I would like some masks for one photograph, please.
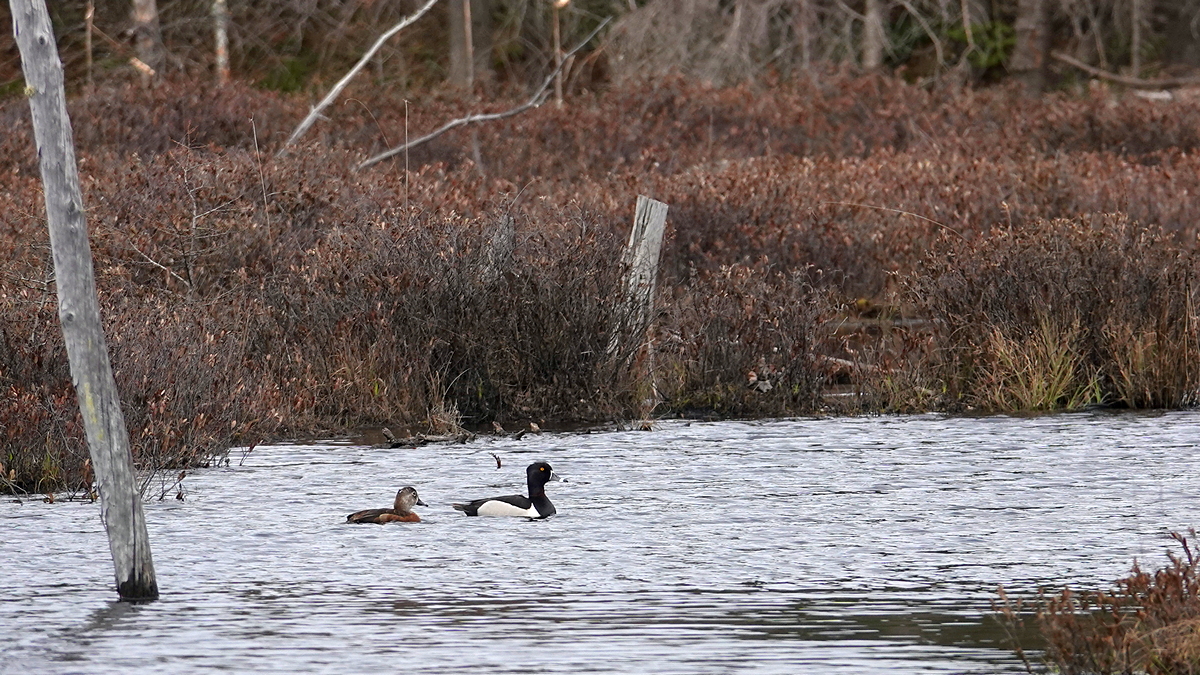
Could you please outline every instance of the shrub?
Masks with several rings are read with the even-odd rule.
[[[1038,222],[1023,228],[998,229],[989,237],[972,240],[945,234],[909,282],[910,300],[937,323],[938,366],[949,401],[996,410],[1073,407],[1096,401],[1132,407],[1175,407],[1192,403],[1200,382],[1200,373],[1195,362],[1196,328],[1193,316],[1195,252],[1178,247],[1161,229],[1133,224],[1123,217],[1105,216]]]
[[[286,157],[272,156],[305,107],[302,101],[236,84],[213,92],[183,81],[148,90],[112,85],[71,101],[97,275],[117,378],[140,464],[201,464],[234,442],[325,433],[384,423],[413,427],[527,418],[583,421],[644,414],[653,386],[663,398],[658,414],[781,415],[814,411],[830,383],[853,389],[849,410],[1068,408],[1094,401],[1139,407],[1190,405],[1197,387],[1191,277],[1200,205],[1200,158],[1171,145],[1191,146],[1184,129],[1197,107],[1180,101],[1153,110],[1136,101],[1053,98],[1031,102],[1004,88],[951,94],[925,91],[884,77],[844,77],[715,90],[676,78],[628,85],[441,137],[411,153],[411,172],[398,160],[355,172],[358,161],[402,137],[407,119],[414,136],[479,106],[474,100],[415,93],[409,109],[392,93],[361,84]],[[0,163],[0,387],[0,423],[9,435],[1,459],[28,490],[83,481],[82,442],[54,313],[54,296],[38,174],[24,100],[0,100]],[[622,274],[620,253],[638,193],[670,203],[651,353],[607,354]],[[1067,133],[1089,123],[1103,134]],[[1114,146],[1122,134],[1142,141]]]
[[[1200,577],[1196,576],[1199,562],[1191,546],[1197,534],[1192,530],[1189,537],[1175,532],[1171,536],[1182,548],[1182,557],[1168,552],[1168,564],[1152,573],[1143,571],[1136,562],[1129,577],[1118,580],[1112,590],[1075,592],[1067,588],[1056,594],[1041,593],[1036,603],[1036,625],[1046,645],[1045,659],[1065,675],[1086,674],[1148,673],[1152,675],[1176,675],[1200,672]],[[1012,633],[1023,630],[1025,603],[1011,601],[1001,592],[1001,615]]]
[[[659,325],[652,375],[664,400],[664,412],[723,416],[777,416],[818,409],[825,373],[815,359],[819,343],[825,338],[822,320],[829,316],[831,305],[823,293],[814,288],[804,272],[782,273],[762,266],[730,266],[712,273],[697,272],[688,284],[671,288],[671,296],[659,298],[665,307]]]

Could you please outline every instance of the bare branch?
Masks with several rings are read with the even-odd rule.
[[[396,155],[407,149],[420,145],[454,128],[472,123],[496,120],[512,116],[543,103],[547,87],[543,85],[533,97],[525,103],[515,108],[499,113],[473,115],[451,121],[435,131],[373,157],[359,164],[355,169],[360,170]]]
[[[577,52],[587,44],[611,21],[611,17],[605,19],[597,28],[562,58],[558,66],[550,73],[536,92],[523,104],[504,112],[472,115],[449,122],[438,129],[428,134],[374,156],[357,165],[356,170],[361,170],[419,145],[423,144],[452,129],[469,124],[506,118],[518,114],[538,105],[544,101],[549,87],[565,63]]]
[[[308,116],[300,123],[277,153],[277,157],[285,155],[287,148],[297,140],[313,125],[323,109],[333,102],[349,82],[369,61],[388,39],[417,20],[429,10],[439,0],[429,0],[416,12],[395,25],[378,38],[372,47],[367,51],[350,71],[335,85],[321,102],[311,110]]]
[[[91,29],[94,33],[100,36],[119,52],[126,54],[130,53],[130,49],[101,30],[92,24]],[[155,70],[135,56],[129,56],[129,63],[137,70],[147,76],[152,77],[156,75]]]
[[[945,67],[946,63],[942,44],[938,37],[929,24],[911,3],[906,0],[900,0],[900,2],[912,17],[916,20],[933,44],[939,69]]]
[[[1070,56],[1057,52],[1052,52],[1051,56],[1055,59],[1085,72],[1098,78],[1137,89],[1168,89],[1200,84],[1200,78],[1193,77],[1173,78],[1168,78],[1149,80],[1119,75],[1088,65]]]
[[[191,285],[188,281],[172,270],[159,263],[142,251],[137,246],[130,244],[131,248],[142,256],[147,261],[153,265],[163,270],[183,284],[191,291]]]

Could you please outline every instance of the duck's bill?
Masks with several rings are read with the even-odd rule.
[[[423,506],[428,506],[424,501],[419,498],[418,499],[415,503],[416,505]]]
[[[568,482],[567,478],[562,477],[555,472],[551,471],[550,481]]]

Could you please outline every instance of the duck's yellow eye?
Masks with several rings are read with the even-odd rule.
[[[545,469],[544,467],[543,467],[539,467],[539,471],[543,471],[544,473]]]

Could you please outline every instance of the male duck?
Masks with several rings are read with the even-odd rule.
[[[524,517],[535,519],[543,519],[555,514],[557,510],[547,497],[545,491],[546,483],[553,480],[561,480],[547,462],[535,462],[527,467],[528,498],[522,495],[512,495],[475,500],[464,504],[452,504],[453,508],[463,512],[470,516],[501,516]]]
[[[420,522],[420,517],[411,510],[414,505],[427,506],[419,497],[416,489],[410,486],[406,486],[399,490],[396,495],[393,509],[373,509],[360,511],[347,516],[347,523],[370,523],[381,524],[391,522]]]

